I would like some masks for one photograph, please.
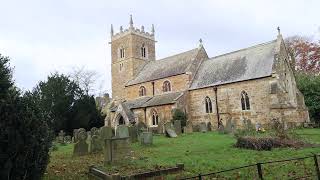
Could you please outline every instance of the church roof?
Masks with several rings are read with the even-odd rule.
[[[129,100],[124,102],[122,102],[123,106],[129,109],[133,109],[140,108],[155,106],[170,104],[172,104],[184,93],[182,92],[170,92],[172,93],[167,93],[159,95],[156,95],[152,97],[141,97],[133,100]],[[117,110],[117,106],[114,106],[109,109],[113,112]]]
[[[146,82],[159,79],[186,73],[190,64],[194,61],[200,49],[196,48],[191,50],[175,55],[158,60],[152,61],[149,62],[144,65],[136,77],[127,83],[126,86],[128,86],[144,82]]]
[[[272,41],[254,46],[236,51],[218,56],[208,59],[203,62],[198,70],[196,75],[189,89],[195,89],[207,87],[229,83],[236,82],[253,79],[270,76],[272,74],[272,70],[277,41],[274,40]]]

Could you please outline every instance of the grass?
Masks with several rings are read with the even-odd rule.
[[[258,151],[233,148],[236,140],[233,136],[225,134],[219,134],[215,132],[208,133],[195,133],[186,135],[182,135],[177,138],[168,138],[161,136],[154,136],[154,142],[152,146],[142,146],[138,143],[132,144],[132,158],[123,162],[107,166],[103,166],[103,154],[97,154],[80,157],[72,157],[73,145],[59,146],[57,151],[51,152],[51,161],[48,167],[45,179],[87,179],[86,173],[89,165],[97,165],[109,172],[116,173],[118,172],[125,175],[150,169],[157,169],[163,167],[175,166],[178,163],[185,163],[185,172],[171,176],[173,179],[174,176],[181,177],[195,175],[199,173],[204,173],[222,170],[245,165],[261,162],[307,156],[313,153],[320,153],[320,147],[313,148],[295,149],[286,148],[280,149],[274,149],[271,151]],[[289,176],[301,176],[310,171],[314,171],[314,168],[312,159],[306,159],[308,160],[264,165],[263,170],[265,175],[265,179],[284,179]],[[313,143],[320,143],[320,129],[302,129],[295,131],[303,138]],[[256,177],[256,167],[252,167],[228,173],[221,174],[224,176],[243,179]]]

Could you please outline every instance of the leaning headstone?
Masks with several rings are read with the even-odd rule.
[[[174,123],[174,128],[177,135],[180,135],[182,133],[181,126],[181,121],[179,120],[175,120]]]
[[[200,132],[205,133],[207,132],[207,126],[205,122],[201,122],[199,125]]]
[[[120,138],[129,137],[129,133],[128,126],[124,125],[119,125],[118,127],[117,125],[116,133],[116,137]]]
[[[137,126],[133,125],[134,126],[129,126],[128,129],[129,131],[130,141],[133,143],[138,141],[138,130]]]
[[[140,135],[140,140],[142,145],[152,145],[153,143],[153,136],[152,132],[142,132],[141,137]]]
[[[165,124],[165,128],[166,136],[169,137],[177,137],[177,135],[171,122],[169,122]]]
[[[61,129],[58,135],[58,141],[60,144],[64,144],[65,143],[64,140],[65,132],[62,130]]]
[[[212,131],[212,126],[211,122],[208,122],[207,125],[207,129],[208,131]]]
[[[87,137],[87,133],[84,131],[80,131],[78,134],[78,141],[74,146],[74,148],[73,155],[78,156],[84,155],[88,154],[88,144],[86,142]]]

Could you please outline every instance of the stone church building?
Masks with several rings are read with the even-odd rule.
[[[189,123],[196,124],[202,122],[211,123],[216,129],[221,123],[225,124],[229,118],[238,126],[242,126],[244,120],[250,120],[254,124],[258,123],[262,125],[266,124],[275,118],[293,124],[299,125],[305,122],[309,122],[309,117],[303,96],[297,88],[293,70],[290,65],[291,60],[279,29],[276,39],[232,52],[213,57],[209,57],[201,41],[199,45],[193,49],[161,59],[156,59],[155,48],[154,28],[152,24],[151,32],[146,32],[143,26],[139,29],[134,27],[131,16],[128,30],[121,27],[119,32],[115,34],[111,26],[111,35],[112,103],[108,106],[109,112],[105,123],[112,126],[134,123],[143,122],[149,127],[159,128],[172,119],[172,114],[175,109],[180,109],[186,113]]]

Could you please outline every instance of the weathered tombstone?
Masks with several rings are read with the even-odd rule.
[[[205,122],[201,122],[199,125],[200,132],[205,133],[207,132],[207,126]]]
[[[129,157],[130,153],[130,148],[129,137],[122,138],[114,137],[113,138],[105,140],[104,154],[104,158],[105,164],[108,164],[112,162],[118,162],[125,159]]]
[[[174,128],[177,135],[180,135],[182,133],[181,126],[181,121],[179,120],[175,120],[174,123]]]
[[[177,135],[171,122],[169,122],[165,124],[165,128],[166,136],[169,137],[177,137]]]
[[[189,121],[186,123],[186,127],[184,129],[184,133],[192,133],[193,131],[193,125],[191,121]]]
[[[58,141],[60,144],[64,144],[65,143],[64,140],[65,132],[62,130],[61,129],[58,135]]]
[[[90,131],[92,136],[95,135],[99,135],[100,133],[98,128],[94,127],[92,127]]]
[[[74,129],[73,132],[73,143],[76,143],[78,140],[77,136],[78,132],[79,129]]]
[[[158,122],[157,133],[159,134],[163,134],[164,132],[164,125],[163,121],[160,120],[159,124]]]
[[[116,137],[120,138],[129,137],[129,133],[128,126],[124,125],[119,125],[118,127],[117,125],[116,133]]]
[[[90,153],[102,151],[102,143],[100,137],[97,135],[93,135],[91,138],[89,151]]]
[[[208,131],[212,131],[212,126],[211,122],[208,122],[207,125],[207,129]]]
[[[232,118],[228,118],[226,123],[225,132],[228,133],[234,133],[235,128],[235,124],[234,123],[231,119]]]
[[[221,134],[224,134],[225,133],[225,129],[223,124],[221,123],[218,128],[218,132]]]
[[[138,130],[137,126],[133,125],[134,126],[129,126],[128,129],[129,131],[130,141],[133,143],[138,141]]]
[[[145,123],[141,122],[140,121],[137,125],[139,135],[142,131],[143,132],[147,131],[147,125],[146,127]]]
[[[64,137],[64,142],[69,144],[70,143],[72,142],[72,137],[68,135]]]
[[[113,135],[112,128],[108,126],[104,126],[100,128],[100,136],[103,141],[106,139],[111,139],[109,138],[113,137]]]
[[[79,131],[77,137],[78,135],[78,141],[74,146],[74,148],[73,155],[78,156],[84,155],[88,154],[88,144],[86,142],[87,137],[87,133],[84,131]]]
[[[141,137],[140,135],[140,140],[142,145],[152,145],[153,143],[153,136],[152,132],[142,132]]]
[[[200,131],[200,127],[199,124],[196,124],[192,126],[193,132],[199,132]]]

